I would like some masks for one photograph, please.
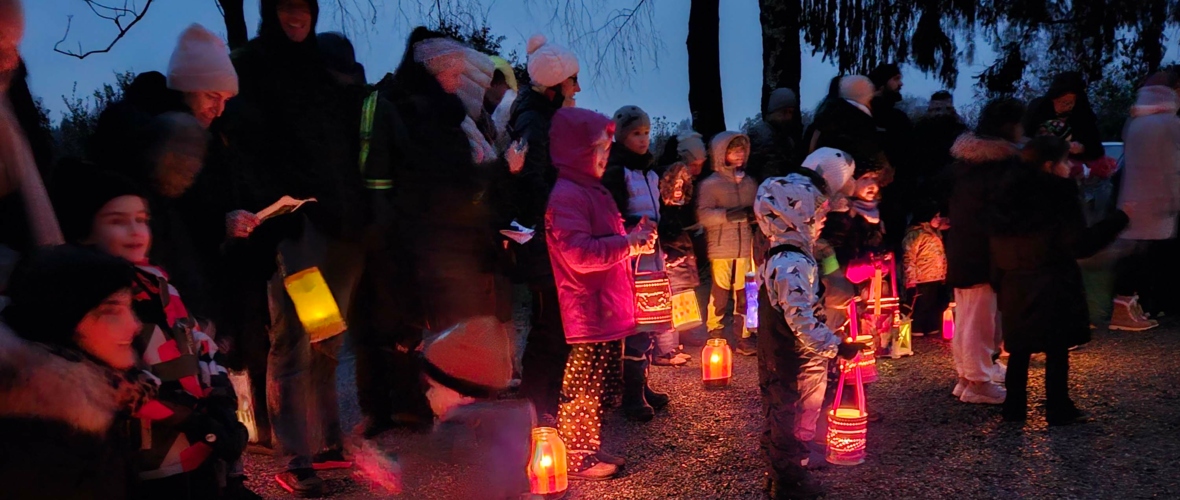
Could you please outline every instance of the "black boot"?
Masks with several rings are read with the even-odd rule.
[[[633,421],[648,422],[654,418],[654,409],[648,403],[645,397],[646,378],[645,362],[627,359],[624,362],[623,385],[623,400],[622,407],[626,418]]]
[[[644,394],[646,402],[655,410],[661,410],[667,406],[670,401],[670,397],[668,394],[654,391],[649,385],[644,388]]]

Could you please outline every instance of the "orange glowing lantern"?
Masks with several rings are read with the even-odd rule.
[[[954,313],[955,303],[951,302],[943,314],[943,336],[944,340],[951,340],[954,336],[954,328],[955,324],[954,319]]]
[[[859,355],[847,364],[853,368],[842,368],[835,398],[835,406],[828,414],[828,424],[826,460],[832,464],[849,466],[863,464],[866,453],[866,442],[868,418],[864,393],[862,370],[857,362],[861,356]],[[855,407],[841,407],[846,378],[851,374],[852,389],[855,390]]]
[[[732,353],[724,338],[714,338],[707,341],[701,356],[702,378],[706,388],[715,388],[727,386],[732,374]]]
[[[315,266],[286,277],[284,281],[285,287],[294,304],[297,315],[313,343],[331,338],[345,331],[346,326],[336,302],[320,270]]]
[[[532,430],[532,455],[528,467],[528,474],[530,482],[530,490],[532,494],[543,495],[564,492],[568,487],[566,448],[556,429],[547,427],[540,427]]]

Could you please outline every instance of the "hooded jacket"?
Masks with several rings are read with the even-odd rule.
[[[745,215],[739,218],[726,216],[729,210],[752,207],[758,186],[749,175],[745,175],[740,181],[736,178],[734,168],[726,165],[725,156],[730,142],[743,134],[728,131],[717,134],[711,141],[711,164],[714,173],[700,183],[698,188],[697,205],[698,220],[706,229],[708,258],[715,259],[753,258],[751,222]]]
[[[821,275],[813,253],[818,235],[814,229],[819,213],[827,210],[824,206],[827,197],[806,177],[797,173],[783,177],[768,179],[759,187],[754,209],[760,229],[770,241],[772,250],[765,264],[760,270],[760,279],[769,305],[776,313],[775,321],[768,322],[772,335],[787,337],[797,352],[809,357],[835,358],[840,339],[824,324]],[[774,248],[792,247],[782,252]],[[775,327],[786,327],[784,332]]]
[[[1130,203],[1134,204],[1130,226],[1121,238],[1137,240],[1160,240],[1172,238],[1176,235],[1177,215],[1180,211],[1180,118],[1176,114],[1180,106],[1180,99],[1172,89],[1162,86],[1149,86],[1141,89],[1123,133],[1125,144],[1125,166],[1119,199],[1120,208]]]
[[[947,285],[954,288],[968,288],[989,282],[990,255],[986,222],[983,216],[993,194],[996,180],[1009,169],[1019,168],[1019,153],[1014,145],[1003,139],[977,136],[973,133],[966,133],[959,137],[950,151],[956,160],[951,171],[952,180],[947,203],[951,227],[945,234],[945,248],[947,256]]]
[[[550,140],[552,160],[558,174],[558,180],[550,196],[545,221],[548,250],[556,280],[566,340],[569,344],[605,342],[620,340],[634,333],[636,328],[635,312],[636,302],[633,277],[629,264],[630,250],[622,220],[614,200],[595,172],[593,143],[614,126],[609,118],[591,111],[564,107],[554,117]]]

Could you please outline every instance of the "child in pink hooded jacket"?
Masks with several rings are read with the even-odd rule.
[[[645,220],[628,234],[612,196],[601,183],[609,153],[614,124],[607,116],[583,109],[563,108],[553,117],[550,135],[550,153],[559,177],[550,195],[545,218],[547,243],[557,286],[566,339],[572,346],[564,377],[558,427],[569,453],[568,467],[571,478],[604,479],[614,476],[623,460],[600,451],[603,388],[609,365],[622,363],[622,340],[635,332],[635,292],[628,259],[654,247],[654,224]]]

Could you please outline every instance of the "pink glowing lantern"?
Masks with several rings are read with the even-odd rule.
[[[827,450],[826,459],[830,464],[849,466],[863,464],[866,454],[868,416],[864,392],[862,370],[858,363],[861,355],[846,364],[853,366],[841,370],[835,398],[835,406],[828,414]],[[855,407],[841,407],[843,391],[848,382],[852,382],[852,387],[855,392]]]
[[[943,328],[943,338],[946,340],[951,340],[954,336],[954,329],[955,325],[954,314],[955,303],[952,302],[944,312],[942,324]]]

